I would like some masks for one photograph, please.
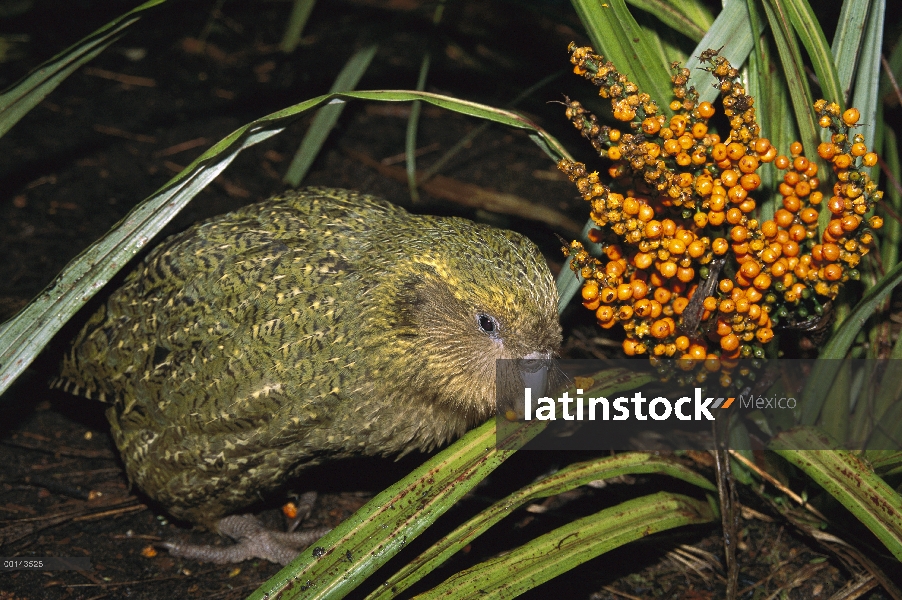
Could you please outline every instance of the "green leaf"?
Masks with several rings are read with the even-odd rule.
[[[842,5],[836,30],[831,48],[837,71],[838,80],[842,94],[842,103],[837,99],[833,100],[842,105],[849,100],[853,83],[853,78],[858,60],[858,56],[864,34],[865,26],[871,0],[845,0]]]
[[[74,71],[95,57],[120,37],[124,30],[139,20],[142,13],[165,2],[167,0],[150,0],[110,22],[39,66],[28,75],[0,95],[0,136],[4,135],[25,115]]]
[[[570,465],[514,493],[481,512],[438,542],[394,575],[368,596],[366,600],[386,600],[396,596],[418,581],[502,519],[508,516],[525,503],[565,492],[594,481],[630,474],[643,474],[656,473],[669,475],[716,493],[716,487],[703,477],[674,461],[647,453],[627,453]]]
[[[755,100],[758,115],[767,116],[760,119],[761,136],[769,139],[772,145],[779,149],[788,149],[791,143],[799,138],[795,122],[790,107],[789,92],[781,69],[777,66],[774,54],[767,39],[759,39],[754,53],[750,53],[748,67],[749,93]],[[783,206],[777,191],[777,171],[771,164],[759,170],[762,183],[759,219],[762,221],[772,219],[775,212]]]
[[[494,418],[464,436],[454,444],[428,460],[414,471],[376,496],[353,515],[302,553],[251,595],[249,600],[277,597],[286,600],[301,598],[308,600],[343,597],[415,538],[466,493],[514,452],[497,449]],[[531,424],[516,430],[520,440],[513,443],[519,446],[545,428]]]
[[[280,50],[285,53],[290,53],[295,50],[302,36],[303,31],[317,0],[294,0],[288,23],[279,46]]]
[[[902,244],[902,224],[895,218],[885,218],[884,226],[880,231],[880,247],[883,270],[891,270],[899,261],[899,249]],[[898,177],[902,172],[902,164],[899,153],[898,140],[895,132],[884,119],[882,126],[884,141],[881,155],[887,167],[887,171]],[[902,214],[902,195],[897,187],[891,184],[887,186],[884,200],[893,210],[896,215]]]
[[[593,515],[579,519],[533,540],[510,552],[455,574],[434,589],[415,597],[420,600],[476,598],[487,599],[511,598],[531,589],[574,567],[613,549],[655,533],[676,527],[711,522],[716,518],[708,503],[677,494],[661,492],[627,501]]]
[[[314,117],[309,128],[292,160],[283,179],[285,183],[294,188],[298,187],[309,170],[341,114],[344,108],[344,102],[331,102],[319,110]],[[369,66],[379,46],[374,44],[358,50],[351,56],[333,83],[330,93],[345,92],[353,90]]]
[[[875,310],[902,280],[902,263],[898,263],[893,269],[880,279],[876,285],[867,290],[862,299],[822,349],[804,388],[802,397],[805,401],[801,421],[801,425],[815,425],[836,374],[835,359],[843,359],[867,320],[872,316]]]
[[[831,50],[819,22],[807,0],[785,0],[785,8],[794,28],[796,34],[800,39],[806,50],[811,61],[821,89],[822,97],[829,101],[837,102],[844,109],[844,96]]]
[[[877,118],[877,106],[879,99],[879,87],[884,24],[885,18],[885,0],[873,0],[870,7],[855,72],[854,89],[850,105],[859,109],[861,115],[857,132],[864,136],[866,143],[873,144],[876,138]],[[870,173],[873,178],[875,169]]]
[[[716,79],[709,73],[700,69],[701,64],[698,58],[706,49],[720,49],[723,56],[729,60],[734,67],[739,68],[743,65],[753,48],[755,40],[754,31],[762,32],[764,26],[755,12],[750,13],[745,0],[728,0],[710,28],[687,61],[686,66],[691,71],[692,83],[699,92],[700,101],[714,101],[720,92],[715,88]]]
[[[611,0],[607,2],[599,2],[595,0],[572,0],[573,5],[588,34],[596,52],[603,55],[644,92],[649,94],[664,114],[670,115],[669,102],[671,95],[669,65],[660,61],[660,56],[630,13],[624,0]]]
[[[690,14],[684,10],[690,6],[679,6],[674,3],[661,0],[626,0],[632,5],[649,13],[671,28],[697,42],[701,40],[711,23],[710,14],[700,5]],[[704,23],[700,23],[695,20],[700,19]]]
[[[844,506],[882,542],[898,560],[902,560],[902,497],[873,472],[869,465],[853,453],[845,450],[836,450],[836,443],[818,429],[803,426],[780,434],[769,445],[771,449],[802,470]]]
[[[805,67],[793,26],[791,22],[786,3],[790,0],[767,0],[762,4],[771,28],[787,83],[801,141],[807,156],[817,156],[816,150],[819,142],[819,128],[814,119],[812,94],[805,72]]]
[[[417,99],[452,111],[535,132],[558,158],[570,156],[558,141],[527,119],[513,112],[427,92],[393,91],[368,91],[327,94],[276,112],[243,126],[216,144],[156,192],[137,206],[107,234],[72,260],[51,284],[14,317],[0,327],[0,394],[4,391],[29,364],[65,322],[108,282],[110,278],[138,252],[202,189],[225,169],[241,151],[279,133],[306,112],[328,102],[355,99],[374,101],[411,101]]]
[[[416,166],[416,142],[421,106],[420,101],[413,101],[407,125],[405,139],[406,167],[409,192],[413,203],[419,202],[419,195],[417,187]],[[428,52],[423,56],[415,90],[420,91],[424,89],[431,59]]]

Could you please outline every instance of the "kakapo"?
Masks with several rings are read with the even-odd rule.
[[[495,412],[495,359],[540,359],[554,356],[561,341],[555,285],[540,251],[524,236],[461,219],[414,215],[381,199],[345,190],[312,188],[288,193],[197,224],[156,246],[83,328],[64,359],[57,387],[111,404],[106,413],[130,481],[175,517],[236,536],[221,523],[313,464],[354,455],[394,456],[447,443]],[[285,554],[272,554],[251,542],[251,554],[285,563]]]

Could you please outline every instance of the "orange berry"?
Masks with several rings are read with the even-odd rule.
[[[616,292],[618,301],[624,302],[631,298],[633,294],[632,286],[628,283],[623,283],[618,286]]]
[[[711,197],[709,201],[709,206],[710,210],[715,211],[721,211],[725,208],[726,202],[726,198],[725,194],[719,194],[715,191]]]
[[[799,224],[795,224],[790,227],[789,231],[789,235],[791,240],[797,242],[803,241],[807,236],[807,229],[803,225]]]
[[[771,265],[770,270],[771,274],[775,277],[781,277],[787,272],[788,268],[787,262],[783,259],[779,259]]]
[[[777,150],[775,146],[770,146],[766,152],[762,154],[759,154],[759,157],[762,162],[769,163],[774,161],[777,157]]]
[[[761,154],[766,153],[771,147],[770,141],[766,138],[759,138],[754,141],[753,148],[756,153]]]
[[[642,343],[632,339],[625,339],[622,344],[623,350],[625,354],[629,356],[633,356],[639,354],[644,354],[647,350]]]
[[[606,305],[602,305],[597,309],[596,313],[596,317],[600,323],[606,323],[612,321],[614,317],[614,311],[612,306]]]
[[[790,163],[789,159],[784,155],[778,155],[774,161],[774,164],[778,169],[783,170],[787,169],[789,167]]]
[[[838,154],[831,160],[836,168],[841,170],[844,169],[848,169],[851,164],[852,160],[850,155],[846,154]]]
[[[707,119],[711,117],[715,114],[715,110],[713,106],[710,102],[705,101],[700,103],[697,108],[698,114],[701,117]]]
[[[818,145],[817,152],[822,159],[830,161],[836,154],[838,152],[838,148],[833,144],[829,142],[824,142]]]
[[[772,220],[768,220],[761,224],[760,229],[762,233],[766,238],[770,238],[774,237],[777,233],[777,225]]]
[[[712,241],[711,247],[713,252],[718,255],[722,255],[726,253],[729,248],[729,243],[723,238],[717,238]]]
[[[652,324],[650,330],[652,336],[658,339],[663,339],[667,337],[671,334],[671,328],[669,322],[663,319],[659,319]]]
[[[747,191],[740,185],[735,185],[729,189],[728,193],[728,197],[732,203],[741,203],[747,196]]]
[[[735,304],[733,300],[728,298],[721,301],[719,307],[720,312],[725,313],[732,313],[735,309]]]
[[[745,147],[741,144],[737,142],[731,142],[727,147],[727,157],[733,161],[737,161],[745,155]]]
[[[862,219],[858,216],[853,214],[851,215],[847,215],[842,218],[841,223],[842,230],[846,232],[851,232],[858,228],[858,227]]]
[[[617,315],[618,319],[622,321],[626,321],[633,317],[633,307],[625,305],[618,308]]]
[[[725,218],[725,213],[712,211],[707,214],[708,223],[715,227],[720,226],[724,222]]]
[[[772,281],[770,277],[766,273],[761,273],[753,279],[753,283],[754,287],[758,290],[762,291],[767,290],[770,286]]]
[[[830,262],[834,262],[838,260],[840,256],[840,250],[839,246],[831,243],[827,243],[822,245],[821,252],[823,260]]]
[[[726,188],[730,188],[736,185],[739,179],[740,175],[735,170],[731,169],[727,169],[722,172],[720,178],[722,183]]]
[[[692,258],[698,258],[704,255],[705,251],[705,247],[704,243],[699,240],[695,240],[687,247],[687,251]]]
[[[601,290],[600,295],[600,300],[606,304],[612,304],[616,299],[617,295],[615,290],[608,287],[606,287]]]
[[[663,231],[663,226],[659,221],[655,220],[651,220],[646,224],[645,229],[645,233],[646,237],[653,239],[660,237]]]
[[[760,176],[755,173],[744,174],[740,179],[740,186],[747,191],[753,191],[759,187],[761,183]]]
[[[723,161],[727,156],[727,145],[720,143],[716,143],[712,148],[712,152],[711,156],[713,160],[718,161]]]
[[[753,279],[759,274],[761,270],[760,266],[757,262],[753,260],[749,260],[742,264],[740,271],[744,277],[749,279]]]
[[[686,250],[686,244],[683,243],[682,240],[672,239],[668,245],[667,244],[667,249],[671,251],[669,253],[678,255],[683,254]]]
[[[662,304],[656,301],[651,301],[651,309],[650,318],[658,318],[661,314],[663,309]]]
[[[727,222],[733,225],[739,224],[742,221],[743,215],[742,211],[735,207],[728,210],[726,214],[726,218]]]
[[[783,198],[783,205],[786,210],[793,213],[797,212],[800,208],[800,200],[797,196],[789,195]]]
[[[718,286],[721,292],[725,293],[729,293],[734,287],[733,282],[731,279],[726,278],[719,281]]]
[[[839,215],[843,213],[845,209],[845,201],[843,197],[833,195],[827,203],[827,207],[830,212],[836,215]]]
[[[636,254],[633,260],[633,264],[637,269],[644,270],[648,269],[651,265],[653,261],[653,255],[649,253],[643,253],[641,252]]]
[[[599,286],[597,281],[593,280],[587,280],[584,284],[582,288],[582,296],[585,301],[592,301],[598,298],[599,292]]]
[[[824,266],[824,278],[830,281],[836,281],[842,278],[842,268],[838,264],[832,263]]]
[[[656,118],[652,117],[648,117],[642,121],[641,125],[643,132],[649,135],[656,134],[660,129],[660,123]]]
[[[716,298],[712,296],[709,296],[705,298],[703,305],[705,309],[709,311],[713,311],[717,309],[717,303]]]
[[[798,141],[794,141],[790,146],[790,152],[794,157],[800,155],[803,151],[803,145]]]
[[[868,221],[869,226],[874,229],[880,229],[883,225],[883,218],[877,215],[873,215],[875,216],[870,217]]]
[[[677,270],[677,279],[682,282],[687,283],[691,282],[694,278],[695,272],[693,268],[679,267]]]
[[[670,219],[664,219],[661,224],[662,224],[662,236],[672,237],[676,230],[676,226],[674,221]]]
[[[793,167],[796,171],[801,173],[806,171],[809,165],[808,159],[803,156],[797,156],[793,161]]]
[[[739,339],[735,334],[731,333],[721,338],[720,344],[722,349],[729,352],[735,350],[739,347]]]
[[[666,261],[658,266],[658,270],[662,276],[668,279],[674,277],[677,273],[677,264],[671,261]]]
[[[740,243],[746,240],[748,236],[748,232],[747,228],[741,225],[737,225],[732,228],[730,234],[731,239],[736,243]]]
[[[852,126],[856,124],[860,118],[860,113],[858,109],[854,108],[848,108],[842,115],[843,122],[848,126]]]
[[[764,344],[768,343],[774,336],[773,330],[769,328],[765,327],[757,330],[755,334],[758,341]]]
[[[780,209],[776,211],[774,216],[774,220],[778,226],[783,228],[787,228],[793,223],[794,217],[792,213],[784,209]]]
[[[807,224],[813,224],[817,222],[819,216],[817,212],[818,211],[811,207],[807,207],[801,211],[799,215],[802,221]]]
[[[878,162],[878,154],[871,152],[864,155],[862,159],[862,164],[867,167],[871,167],[875,166]]]
[[[623,200],[622,207],[623,212],[628,215],[634,215],[638,214],[640,205],[638,201],[634,198],[628,197]]]
[[[648,204],[640,203],[639,211],[637,217],[641,221],[645,222],[649,222],[653,219],[654,215],[654,209],[650,206]]]
[[[662,305],[666,304],[670,301],[672,293],[667,288],[661,287],[657,287],[654,292],[654,299]]]
[[[644,281],[636,279],[636,280],[631,281],[632,293],[632,297],[637,300],[643,299],[647,294],[648,290],[648,286]]]

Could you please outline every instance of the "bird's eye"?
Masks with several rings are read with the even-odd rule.
[[[482,331],[488,334],[494,334],[498,332],[499,326],[495,318],[485,314],[479,314],[477,317],[477,321],[479,326]]]

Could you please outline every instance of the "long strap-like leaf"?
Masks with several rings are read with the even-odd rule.
[[[138,21],[144,12],[167,0],[149,0],[136,8],[108,23],[99,29],[40,65],[22,80],[18,82],[0,95],[0,136],[4,135],[26,114],[40,102],[65,79],[77,69],[95,57],[116,40],[126,28]]]

